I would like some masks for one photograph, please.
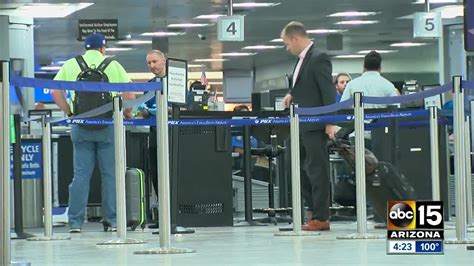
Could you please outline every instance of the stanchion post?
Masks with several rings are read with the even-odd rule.
[[[1,187],[0,192],[2,196],[2,206],[0,209],[0,239],[1,243],[0,252],[0,259],[1,265],[10,265],[11,261],[10,221],[10,127],[9,122],[10,118],[9,90],[9,62],[1,62],[1,67],[0,71],[1,75],[0,80],[1,84],[0,99],[0,106],[1,110],[0,119],[0,130],[2,137],[0,145],[1,149],[0,161],[1,179]]]
[[[364,111],[362,101],[362,93],[354,93],[354,112],[355,134],[355,146],[356,154],[355,158],[356,162],[356,189],[357,229],[357,233],[361,236],[365,236],[367,233],[366,196],[366,192],[365,175],[366,172],[365,167],[365,150],[364,127]]]
[[[45,232],[43,236],[27,238],[28,241],[42,241],[65,240],[70,240],[70,237],[59,237],[53,236],[52,209],[52,169],[51,165],[52,161],[51,152],[51,125],[47,121],[47,116],[43,114],[42,121],[43,132],[42,137],[42,148],[43,180],[43,206],[44,228]]]
[[[431,170],[432,192],[432,198],[435,202],[441,200],[440,191],[440,186],[439,163],[439,146],[438,115],[438,108],[435,106],[429,106],[430,116],[430,140],[431,154],[430,152],[431,158]]]
[[[275,234],[275,236],[307,236],[311,235],[316,236],[321,234],[318,232],[306,231],[302,231],[302,214],[301,185],[300,152],[300,139],[299,120],[299,116],[296,111],[298,105],[293,103],[290,107],[290,138],[291,146],[290,144],[291,158],[291,173],[292,201],[292,211],[293,227],[293,231],[289,232],[280,232]]]
[[[156,118],[158,149],[157,150],[158,176],[158,191],[159,219],[159,236],[160,248],[142,251],[137,251],[133,254],[174,254],[195,253],[196,251],[192,249],[180,248],[172,248],[170,243],[171,229],[170,198],[170,185],[169,150],[168,115],[168,100],[167,79],[166,77],[162,79],[162,92],[156,92],[157,114]]]
[[[472,220],[473,209],[472,206],[472,176],[471,169],[472,165],[471,158],[471,150],[470,127],[470,118],[468,115],[465,120],[464,128],[465,132],[464,139],[465,145],[464,143],[465,153],[465,171],[466,181],[465,185],[466,191],[466,217],[467,227],[473,227]]]
[[[145,241],[136,239],[128,239],[126,232],[127,223],[126,212],[126,193],[125,184],[126,162],[125,140],[123,116],[123,102],[121,96],[115,96],[113,99],[113,108],[114,130],[114,139],[115,161],[116,194],[116,205],[117,233],[118,239],[115,239],[98,243],[98,245],[110,245],[133,244],[140,244],[145,243]]]
[[[357,233],[345,236],[337,237],[337,239],[376,239],[383,238],[383,236],[367,234],[367,223],[366,200],[366,185],[365,152],[364,125],[363,92],[357,92],[353,94],[354,104],[354,117],[355,139],[355,151],[356,193],[357,224]]]
[[[455,187],[455,205],[456,227],[456,239],[452,240],[446,240],[445,244],[461,244],[474,243],[474,241],[467,239],[466,216],[466,190],[465,186],[466,182],[466,169],[465,162],[466,164],[464,141],[463,139],[465,135],[464,128],[465,119],[464,118],[464,94],[462,90],[462,76],[454,76],[453,81],[454,99],[453,97],[454,109],[454,153]]]

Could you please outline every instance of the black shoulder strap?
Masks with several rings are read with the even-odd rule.
[[[75,58],[81,70],[82,71],[84,71],[90,68],[88,66],[87,64],[82,56],[76,56]]]
[[[108,58],[105,58],[99,66],[98,65],[97,71],[104,72],[105,70],[111,62],[115,60],[115,59],[111,57],[106,57]]]

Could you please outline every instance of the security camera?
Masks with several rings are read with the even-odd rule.
[[[207,38],[205,35],[199,34],[197,35],[200,40],[206,40]]]

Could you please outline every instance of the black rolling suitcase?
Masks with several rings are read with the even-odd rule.
[[[126,201],[126,209],[127,227],[130,227],[133,232],[139,225],[143,230],[145,227],[145,196],[144,174],[143,170],[136,168],[128,168],[126,172],[125,179]],[[104,231],[108,231],[109,224],[104,222]]]
[[[387,201],[394,200],[415,200],[415,191],[404,175],[399,172],[392,164],[385,162],[379,162],[375,171],[366,177],[366,189],[367,197],[373,208],[376,216],[380,221],[386,222],[387,216]]]
[[[387,201],[394,200],[415,200],[415,193],[413,188],[404,175],[399,172],[391,163],[379,161],[371,151],[365,148],[366,187],[366,193],[368,201],[374,209],[377,220],[386,222],[386,213]],[[347,164],[355,171],[355,147],[345,140],[341,139],[336,139],[329,142],[329,148],[338,152]]]

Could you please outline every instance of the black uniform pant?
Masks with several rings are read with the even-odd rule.
[[[330,187],[329,164],[329,157],[327,147],[328,138],[323,130],[318,130],[316,131],[307,131],[301,133],[300,138],[301,186],[302,196],[306,205],[313,214],[313,218],[321,221],[325,221],[329,219],[330,213],[329,209],[330,203]]]

